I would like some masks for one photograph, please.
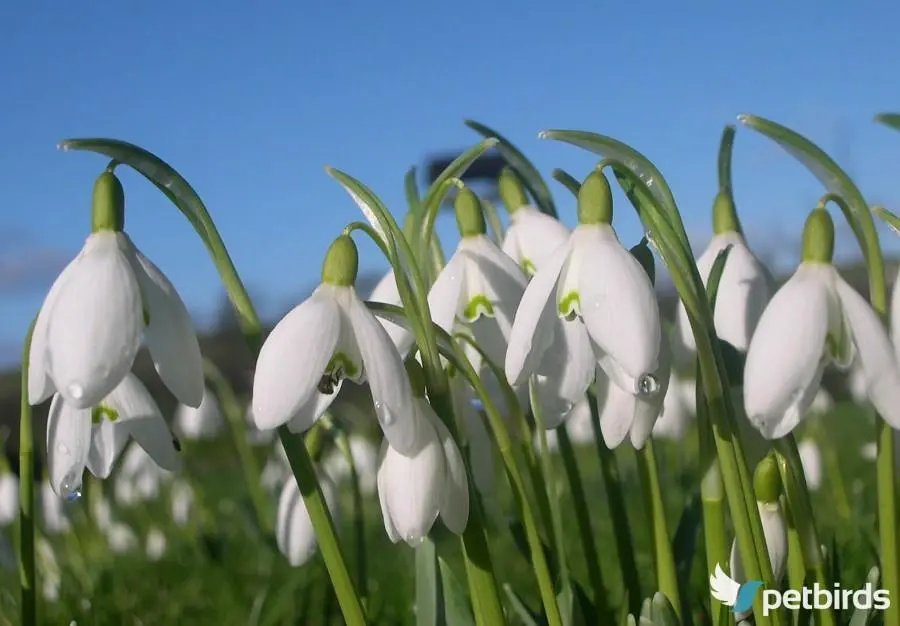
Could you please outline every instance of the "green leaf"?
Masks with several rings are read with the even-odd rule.
[[[442,587],[434,541],[427,537],[424,541],[415,551],[416,585],[416,626],[439,626],[440,622],[438,616],[442,602]]]
[[[722,275],[724,271],[725,264],[733,246],[730,244],[718,252],[711,269],[707,285],[707,294],[710,307],[714,313],[716,307],[718,292]]]
[[[856,609],[853,614],[849,622],[848,626],[866,626],[872,622],[876,614],[875,609],[871,608],[869,609]],[[880,569],[876,566],[871,568],[865,581],[870,584],[873,589],[878,589],[880,578]]]
[[[406,173],[404,181],[404,186],[408,210],[415,215],[421,212],[422,205],[416,180],[417,171],[414,165]]]
[[[522,622],[524,626],[539,626],[539,622],[540,616],[529,609],[522,598],[513,590],[509,583],[504,583],[503,587],[514,613]]]
[[[564,186],[577,198],[581,185],[576,178],[561,168],[557,168],[552,171],[552,177]]]
[[[508,164],[518,175],[541,211],[554,217],[558,216],[551,193],[546,183],[535,166],[528,160],[526,156],[504,137],[494,130],[473,120],[466,120],[465,124],[483,136],[497,139],[497,150]]]
[[[586,131],[556,130],[546,130],[539,133],[540,138],[562,141],[582,148],[606,158],[614,159],[621,162],[642,180],[654,196],[665,208],[671,222],[683,244],[690,251],[690,246],[673,194],[662,174],[655,165],[641,153],[625,143],[610,137]]]
[[[900,130],[900,114],[896,113],[882,113],[875,116],[875,121],[883,124],[892,128],[896,130]]]
[[[444,602],[444,623],[448,626],[474,626],[474,620],[471,609],[468,595],[454,572],[447,562],[439,555],[438,560],[440,572]]]
[[[696,551],[703,516],[702,511],[702,503],[699,493],[695,493],[685,507],[679,520],[672,542],[677,574],[680,580],[689,580],[693,560],[693,556]]]

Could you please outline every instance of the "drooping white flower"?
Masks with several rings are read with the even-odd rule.
[[[524,272],[485,233],[485,226],[480,201],[471,190],[464,188],[459,191],[456,201],[457,220],[462,237],[458,247],[436,279],[428,295],[428,302],[432,321],[448,333],[455,333],[458,323],[470,334],[492,362],[498,364],[503,362],[514,317],[527,282]],[[466,352],[475,370],[481,372],[482,364],[480,354],[467,346]]]
[[[265,341],[258,358],[253,387],[252,416],[259,429],[272,429],[287,423],[293,432],[303,432],[309,429],[331,404],[345,379],[369,383],[381,428],[394,447],[403,452],[414,449],[418,439],[411,392],[402,360],[385,329],[360,299],[353,286],[356,274],[357,254],[355,245],[349,237],[341,236],[331,245],[323,269],[323,282],[308,299],[289,312],[276,326]]]
[[[812,491],[816,491],[821,487],[823,474],[821,453],[818,445],[814,439],[806,438],[799,442],[798,449],[806,481],[807,487]]]
[[[302,566],[315,554],[317,547],[317,539],[304,501],[295,480],[291,477],[283,486],[279,500],[275,532],[276,540],[279,549],[292,567]],[[327,506],[332,516],[337,517],[338,512],[336,488],[327,476],[319,476],[319,484]]]
[[[7,470],[0,467],[0,527],[9,525],[15,521],[18,516],[19,502],[19,482],[17,477]]]
[[[803,262],[783,287],[777,292],[764,312],[751,341],[746,360],[743,391],[745,410],[750,421],[767,439],[779,438],[792,431],[807,412],[819,388],[825,366],[831,362],[845,369],[852,364],[860,368],[867,396],[877,410],[892,427],[900,429],[900,367],[884,326],[868,302],[844,280],[830,263],[833,250],[833,224],[828,213],[820,209],[811,213],[805,228]]]
[[[199,408],[180,403],[176,409],[175,414],[176,431],[183,437],[190,440],[215,438],[221,432],[224,425],[224,421],[219,403],[214,393],[206,386]]]
[[[520,385],[533,374],[546,374],[558,387],[555,395],[571,410],[582,398],[594,376],[596,363],[619,390],[630,395],[664,392],[656,376],[661,368],[660,351],[662,334],[657,300],[650,278],[635,257],[620,244],[611,226],[611,192],[603,173],[595,172],[586,179],[579,195],[579,225],[572,233],[567,244],[557,249],[537,272],[526,289],[515,317],[505,361],[506,376],[511,385]]]
[[[766,267],[750,250],[740,229],[733,206],[727,194],[719,193],[714,208],[715,234],[706,249],[697,260],[697,270],[706,287],[713,265],[719,253],[729,246],[732,246],[720,279],[714,317],[714,325],[718,336],[742,352],[746,351],[755,328],[774,290],[772,278]],[[678,300],[673,339],[673,358],[677,369],[690,366],[696,357],[696,346],[693,333],[683,302]]]
[[[510,223],[503,240],[502,247],[503,252],[510,256],[528,275],[533,275],[550,257],[555,250],[566,243],[570,233],[569,229],[557,219],[544,213],[529,203],[526,191],[513,170],[505,169],[501,174],[498,181],[499,194],[505,205],[510,217]]]
[[[465,466],[460,452],[447,429],[424,398],[418,396],[415,400],[416,419],[421,422],[419,446],[412,454],[404,455],[396,450],[385,440],[382,444],[377,475],[377,486],[385,530],[391,541],[396,543],[402,540],[415,547],[421,544],[439,514],[446,528],[460,535],[467,525],[469,509],[469,494]]]
[[[76,258],[65,267],[50,289],[37,318],[30,347],[28,391],[30,404],[38,404],[57,392],[75,409],[87,409],[96,405],[113,391],[131,370],[143,336],[160,378],[181,403],[199,406],[203,392],[202,359],[194,328],[186,307],[172,284],[159,269],[140,252],[121,228],[122,223],[98,225],[95,220],[95,229]],[[95,218],[99,207],[124,212],[124,202],[120,182],[108,171],[99,178],[94,195]]]
[[[129,372],[114,389],[93,408],[79,409],[68,403],[61,394],[55,394],[50,407],[47,426],[47,460],[51,484],[55,492],[64,498],[79,497],[84,468],[100,478],[108,477],[114,463],[130,436],[148,453],[155,463],[164,469],[175,470],[180,466],[179,448],[157,406],[147,390],[137,377]]]

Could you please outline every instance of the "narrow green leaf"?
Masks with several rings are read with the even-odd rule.
[[[856,609],[853,614],[849,622],[848,626],[866,626],[871,623],[875,617],[876,613],[874,608],[868,609]],[[880,569],[876,566],[871,568],[865,581],[870,584],[873,589],[877,589],[880,581]]]
[[[435,545],[431,538],[426,537],[424,541],[415,551],[416,585],[416,626],[440,626],[438,614],[440,610],[442,589],[438,567]]]
[[[571,585],[565,584],[557,594],[557,602],[560,612],[563,626],[573,626],[574,608],[574,594]]]
[[[900,113],[882,113],[875,116],[875,121],[883,124],[892,128],[896,130],[900,130]]]
[[[676,565],[676,570],[680,580],[688,580],[693,562],[693,556],[696,551],[703,516],[702,511],[702,503],[699,493],[695,493],[684,509],[680,518],[672,541],[673,547],[673,553]]]
[[[683,243],[689,250],[689,242],[673,194],[662,174],[655,165],[641,153],[625,143],[610,137],[587,131],[555,130],[545,130],[538,134],[542,138],[566,142],[604,157],[620,161],[643,181],[657,200],[661,203],[668,213],[669,219]]]
[[[447,562],[439,555],[438,560],[442,584],[444,611],[444,623],[448,626],[474,626],[475,622],[472,613],[469,598],[463,586]]]
[[[405,192],[408,209],[412,214],[420,214],[422,205],[417,183],[416,179],[417,171],[415,166],[412,166],[407,172],[405,176],[404,185]]]
[[[727,125],[723,131],[718,156],[718,182],[720,190],[725,190],[728,194],[733,196],[732,177],[732,158],[736,129],[734,125]]]
[[[709,278],[707,284],[707,294],[709,303],[711,310],[715,311],[716,307],[718,292],[723,272],[724,272],[725,264],[733,246],[730,244],[718,252],[710,271]]]
[[[557,168],[552,171],[552,177],[564,186],[577,198],[581,184],[576,178],[561,168]]]
[[[557,213],[550,190],[537,168],[528,160],[526,156],[504,137],[494,130],[474,120],[466,120],[465,124],[483,136],[497,139],[497,149],[508,164],[516,172],[542,212],[557,217]]]
[[[484,213],[487,224],[493,240],[498,245],[502,245],[505,234],[505,231],[497,210],[493,203],[485,199],[481,199],[482,208]]]
[[[514,613],[522,622],[523,626],[539,626],[539,616],[531,611],[527,606],[523,600],[513,589],[508,583],[504,583],[503,587]]]

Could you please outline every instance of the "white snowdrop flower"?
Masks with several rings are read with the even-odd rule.
[[[307,510],[296,481],[292,476],[283,486],[279,500],[275,532],[278,548],[292,567],[303,566],[317,551],[317,539]],[[327,506],[333,518],[337,518],[339,513],[335,486],[327,476],[319,475],[319,484]]]
[[[390,269],[376,285],[368,297],[368,301],[402,307],[402,302],[396,282],[394,271]],[[414,338],[409,329],[378,316],[378,321],[383,327],[400,353],[404,355],[411,348]]]
[[[219,403],[214,393],[206,386],[203,393],[203,397],[199,407],[192,407],[185,404],[179,404],[175,412],[176,431],[183,437],[190,440],[214,438],[220,434],[224,426],[224,421]]]
[[[378,449],[367,438],[352,433],[348,437],[349,450],[357,473],[361,494],[370,495],[374,493],[376,488],[376,480]],[[337,448],[333,448],[325,457],[322,462],[322,469],[336,485],[351,478],[350,468],[344,452]]]
[[[171,513],[173,521],[180,526],[184,526],[188,523],[194,502],[194,493],[192,487],[186,482],[181,480],[177,480],[173,482],[170,494],[171,502]]]
[[[817,491],[820,487],[822,483],[823,473],[821,453],[818,444],[812,438],[805,438],[798,445],[798,449],[807,485],[811,491]]]
[[[535,274],[557,249],[568,241],[570,230],[557,219],[544,213],[529,203],[524,187],[513,170],[506,168],[499,177],[499,193],[510,217],[510,224],[505,234],[501,249],[509,256],[529,275]]]
[[[402,360],[386,331],[358,296],[353,286],[357,271],[357,249],[349,236],[341,236],[331,245],[323,265],[322,283],[309,298],[291,311],[278,323],[264,343],[257,362],[253,390],[252,413],[256,426],[262,429],[272,429],[286,423],[293,432],[305,432],[327,410],[346,378],[359,382],[367,381],[371,389],[375,411],[384,434],[398,450],[405,452],[414,449],[418,439],[411,392]]]
[[[91,409],[112,393],[131,369],[143,336],[159,376],[180,402],[198,407],[203,395],[202,361],[199,346],[189,313],[174,287],[158,268],[141,253],[122,230],[124,219],[124,196],[121,185],[112,173],[106,171],[98,180],[94,190],[93,231],[79,254],[63,270],[52,286],[40,310],[33,332],[29,358],[28,396],[31,404],[38,404],[57,392],[73,409]]]
[[[413,547],[421,545],[439,514],[446,528],[456,534],[461,534],[467,525],[469,510],[469,493],[465,466],[460,452],[449,432],[424,397],[424,385],[421,380],[421,374],[415,375],[411,366],[411,373],[419,395],[415,399],[415,417],[420,423],[420,439],[414,452],[409,455],[402,454],[393,448],[386,439],[382,443],[377,474],[377,486],[385,530],[391,541],[396,543],[402,540]]]
[[[80,495],[84,468],[100,478],[109,477],[115,461],[130,437],[149,454],[152,462],[165,469],[174,470],[180,468],[179,445],[173,436],[155,402],[137,377],[129,372],[114,390],[93,408],[79,409],[67,403],[61,394],[55,394],[50,407],[47,426],[47,460],[51,484],[57,494],[67,499],[77,499]]]
[[[593,444],[595,440],[590,405],[588,399],[585,398],[575,405],[565,423],[570,439],[574,445],[582,445]]]
[[[470,190],[466,188],[459,190],[455,203],[456,215],[461,239],[455,251],[436,279],[428,295],[428,303],[433,322],[448,333],[454,333],[460,325],[470,334],[492,362],[498,364],[504,361],[513,319],[526,285],[525,273],[487,235],[480,199]],[[476,372],[480,372],[483,365],[480,354],[467,345],[466,353]]]
[[[866,387],[866,380],[862,368],[854,365],[850,367],[847,373],[847,379],[848,392],[855,403],[861,405],[868,405],[869,403]]]
[[[556,396],[569,411],[581,400],[594,377],[596,363],[617,389],[608,394],[619,402],[618,390],[630,396],[654,396],[665,393],[664,384],[668,384],[668,368],[663,379],[658,378],[661,369],[660,350],[662,336],[657,299],[650,279],[638,260],[620,244],[610,224],[612,217],[612,198],[608,183],[601,172],[593,172],[583,183],[578,200],[579,224],[565,245],[557,249],[537,272],[525,291],[515,317],[505,361],[506,379],[514,386],[522,384],[533,374],[548,376],[557,388]],[[610,426],[622,418],[626,434],[633,420],[634,412],[628,410],[619,418],[608,412],[607,422]],[[551,415],[546,414],[546,426],[555,426]]]
[[[811,212],[804,229],[802,263],[790,279],[775,295],[761,318],[750,344],[745,365],[743,396],[747,417],[766,438],[775,439],[789,434],[806,414],[820,385],[823,371],[827,364],[833,363],[845,369],[855,362],[865,382],[866,395],[877,410],[892,427],[900,429],[900,369],[886,330],[871,306],[842,278],[831,264],[835,226],[826,210],[818,209]]]
[[[7,469],[2,467],[2,461],[0,461],[0,526],[6,526],[14,522],[18,518],[19,498],[19,483],[18,478]]]
[[[158,561],[164,556],[167,546],[167,541],[163,532],[158,528],[153,527],[148,531],[146,539],[145,548],[148,559],[152,561]]]
[[[664,398],[663,405],[660,415],[653,428],[652,435],[655,438],[679,441],[686,435],[693,421],[694,413],[686,401],[687,394],[695,395],[695,386],[694,381],[682,381],[673,370],[670,375],[668,388]]]
[[[877,458],[877,442],[871,442],[863,445],[860,449],[860,456],[865,459],[872,461]]]
[[[119,522],[113,522],[109,527],[104,530],[108,545],[111,551],[116,554],[124,554],[135,550],[138,546],[138,539],[132,530],[126,524]]]
[[[697,260],[697,268],[705,287],[708,282],[713,265],[719,253],[731,245],[730,251],[721,276],[714,316],[714,324],[718,336],[742,352],[746,351],[755,328],[774,291],[773,281],[768,270],[749,248],[742,233],[733,203],[727,193],[721,192],[716,197],[713,211],[714,235],[706,249]],[[696,358],[696,344],[684,304],[680,299],[677,306],[672,348],[674,362],[679,369],[690,366]]]
[[[45,532],[53,534],[63,532],[70,528],[70,524],[64,508],[65,501],[58,496],[54,491],[48,480],[42,481],[40,494],[43,524]]]

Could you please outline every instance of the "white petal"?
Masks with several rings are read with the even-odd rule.
[[[465,284],[465,274],[467,253],[458,250],[451,258],[438,275],[428,294],[429,311],[433,322],[448,333],[452,331],[454,321],[459,311]]]
[[[17,477],[10,473],[0,474],[0,526],[6,526],[15,521],[18,516],[19,508],[19,485]]]
[[[216,437],[224,427],[224,422],[219,404],[214,392],[208,388],[205,388],[200,406],[196,408],[180,403],[175,412],[175,420],[177,431],[184,437],[188,439],[203,439]]]
[[[28,391],[30,404],[36,405],[44,401],[57,391],[49,374],[47,358],[47,330],[50,317],[49,313],[53,308],[60,292],[81,257],[80,252],[62,271],[52,285],[40,309],[33,331],[29,354]]]
[[[873,405],[882,417],[895,429],[900,429],[900,367],[884,326],[868,303],[840,277],[836,275],[835,287],[848,323],[850,327],[860,369],[864,380],[868,395]]]
[[[510,334],[508,349],[505,360],[505,373],[510,384],[514,386],[521,385],[537,368],[545,351],[553,344],[557,315],[556,286],[564,264],[567,262],[570,245],[558,249],[541,269],[535,275],[523,293]]]
[[[289,421],[301,406],[307,402],[317,390],[321,377],[331,358],[338,340],[340,325],[340,311],[332,296],[332,292],[318,287],[310,297],[287,314],[275,327],[264,342],[257,361],[252,396],[252,415],[255,427],[264,430],[273,429]]]
[[[657,369],[661,331],[657,298],[649,278],[640,263],[617,240],[611,228],[602,226],[594,227],[579,226],[578,231],[584,230],[584,236],[578,238],[576,245],[583,246],[583,263],[578,274],[578,290],[580,297],[580,308],[584,323],[593,341],[618,364],[627,374],[636,379]]]
[[[393,270],[391,270],[381,279],[367,299],[368,301],[398,306],[402,306],[402,301],[400,297]],[[379,318],[379,321],[388,333],[401,355],[405,355],[411,348],[415,337],[409,329],[385,319]]]
[[[105,399],[105,403],[118,411],[120,424],[147,453],[160,468],[171,471],[179,469],[181,460],[173,436],[155,402],[141,381],[130,372],[115,390]]]
[[[143,320],[139,287],[126,256],[121,249],[121,235],[102,232],[90,236],[79,260],[62,286],[52,309],[48,310],[47,345],[48,366],[55,385],[67,403],[76,408],[90,408],[109,394],[131,368],[140,345]]]
[[[664,399],[663,407],[659,418],[654,426],[652,434],[654,438],[680,440],[684,437],[690,426],[693,417],[683,401],[683,393],[680,387],[680,382],[673,371],[670,375],[670,379],[668,389]]]
[[[767,549],[776,583],[779,585],[784,575],[786,564],[788,544],[787,539],[787,530],[783,514],[778,503],[769,503],[757,502],[763,528]],[[731,578],[741,583],[746,582],[746,576],[736,540],[732,544],[730,559]],[[738,619],[744,619],[749,613],[738,616]]]
[[[388,443],[386,439],[382,439],[378,457],[378,469],[376,473],[376,484],[382,518],[386,533],[389,539],[393,543],[397,543],[403,539],[400,535],[395,527],[391,516],[391,512],[387,495],[389,491],[388,478],[387,472],[381,471],[388,453],[389,447]]]
[[[890,309],[890,332],[896,356],[900,360],[900,272],[895,277],[893,282]]]
[[[378,490],[383,502],[382,506],[389,518],[397,539],[401,538],[413,546],[419,546],[430,530],[444,501],[447,484],[445,455],[435,430],[423,417],[420,429],[422,441],[418,451],[411,456],[404,456],[388,444],[378,471]]]
[[[394,345],[384,329],[355,293],[351,292],[346,312],[349,317],[374,402],[375,410],[385,436],[396,451],[405,454],[415,449],[418,441],[418,425],[415,416],[412,392],[404,365]]]
[[[546,351],[538,369],[537,383],[539,397],[542,403],[544,427],[549,429],[555,428],[566,419],[576,404],[583,400],[585,392],[594,378],[595,368],[594,356],[588,336],[583,324],[577,321],[567,321],[557,317],[556,344]]]
[[[732,248],[724,268],[719,287],[715,316],[715,327],[720,338],[728,342],[741,351],[745,351],[762,314],[772,295],[767,278],[761,264],[747,247],[740,237],[735,235]]]
[[[436,431],[444,452],[447,472],[444,498],[440,506],[440,517],[447,528],[456,534],[461,534],[466,528],[469,512],[469,492],[467,475],[464,462],[460,451],[447,428],[428,403],[423,399],[419,399],[421,415],[429,420]]]
[[[745,365],[743,394],[745,409],[749,420],[766,437],[771,439],[782,435],[788,426],[796,425],[806,412],[818,387],[824,363],[823,354],[828,326],[829,292],[823,268],[802,264],[799,269],[775,295],[761,318],[750,344]]]
[[[144,329],[144,338],[157,372],[165,385],[182,404],[198,408],[203,397],[204,380],[202,358],[195,330],[189,313],[177,291],[165,275],[129,241],[131,264],[139,284],[149,316],[149,324]]]
[[[47,425],[47,460],[50,483],[56,495],[67,498],[79,490],[82,483],[82,475],[89,455],[91,430],[91,411],[87,409],[78,409],[66,403],[60,394],[55,394],[51,402]]]
[[[541,212],[533,207],[521,207],[510,216],[510,225],[505,235],[502,250],[514,260],[521,267],[532,267],[536,270],[540,270],[556,250],[567,242],[571,231],[558,220]]]
[[[128,440],[128,430],[120,423],[112,422],[104,418],[99,425],[92,426],[91,433],[91,443],[87,463],[87,468],[94,476],[104,479],[109,477],[115,462]]]
[[[822,483],[822,462],[821,455],[818,444],[812,439],[804,439],[798,445],[798,449],[807,485],[810,490],[815,491],[819,489]]]
[[[291,478],[283,486],[279,501],[275,534],[278,547],[291,566],[298,567],[304,564],[316,553],[317,541],[314,529],[303,499],[295,480]],[[334,486],[329,479],[319,476],[319,482],[323,496],[330,511],[335,514],[336,496]]]

